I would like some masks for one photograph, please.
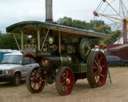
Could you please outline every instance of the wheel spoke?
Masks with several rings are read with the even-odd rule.
[[[95,77],[96,83],[99,82],[100,77],[98,75],[96,76]]]
[[[32,88],[35,89],[36,83],[34,82],[32,83],[31,84]]]
[[[104,78],[105,76],[102,74],[100,74],[100,77]]]
[[[62,75],[60,79],[60,83],[64,85],[65,85],[66,81],[66,73],[64,73],[66,72],[62,73]]]
[[[66,71],[66,78],[70,77],[69,76],[69,71]]]
[[[45,82],[44,82],[42,78],[38,80],[32,82],[31,84],[33,88],[34,89],[38,90],[42,85],[44,85]]]
[[[99,73],[102,72],[102,67],[100,63],[102,63],[98,61],[97,63],[95,59],[95,63],[97,67],[97,69]]]
[[[35,87],[33,87],[37,90],[38,83],[35,83]]]
[[[99,75],[99,73],[100,72],[96,71],[92,74],[95,76]]]

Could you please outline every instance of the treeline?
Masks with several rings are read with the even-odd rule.
[[[57,22],[57,23],[68,26],[80,28],[88,30],[93,30],[94,31],[103,33],[111,35],[110,36],[110,38],[102,40],[101,43],[106,45],[111,44],[116,41],[119,37],[121,33],[119,30],[113,31],[112,30],[110,26],[106,24],[105,23],[104,21],[100,20],[92,20],[89,22],[78,20],[73,19],[69,17],[63,17],[65,18],[60,18]]]
[[[103,22],[105,21],[92,20],[89,22],[84,21],[76,20],[73,19],[68,17],[63,17],[65,18],[61,18],[56,22],[60,24],[69,26],[74,27],[80,28],[88,30],[93,30],[99,32],[105,33],[108,34],[112,32],[111,29],[112,28]]]
[[[73,19],[68,17],[63,17],[65,18],[60,18],[59,21],[58,19],[56,23],[63,25],[74,27],[80,28],[88,30],[92,30],[94,31],[103,33],[111,35],[112,36],[108,39],[105,39],[100,42],[101,43],[106,45],[111,44],[117,40],[120,35],[121,32],[119,31],[112,31],[111,27],[108,25],[104,23],[106,22],[102,21],[92,20],[89,22],[84,21],[76,20]],[[0,49],[17,49],[17,46],[15,41],[12,35],[6,34],[0,34]],[[20,36],[17,36],[17,40],[19,43],[20,45]]]
[[[13,35],[9,34],[0,34],[0,49],[18,49],[14,38],[13,39]],[[17,40],[20,44],[20,38],[21,37],[17,36]]]

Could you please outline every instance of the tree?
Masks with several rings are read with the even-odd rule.
[[[0,49],[17,49],[17,46],[15,41],[12,35],[8,34],[1,34],[0,37]],[[20,44],[20,39],[17,35],[17,40]]]
[[[106,24],[105,23],[104,21],[100,20],[92,20],[89,22],[77,20],[72,20],[74,19],[67,17],[63,17],[65,18],[61,18],[56,22],[63,25],[75,27],[84,29],[89,30],[93,30],[97,32],[108,34],[111,36],[109,39],[102,40],[100,43],[102,44],[106,44],[105,45],[114,43],[119,37],[121,33],[122,32],[118,30],[116,31],[112,31],[110,26]]]
[[[111,34],[111,37],[108,39],[103,40],[102,43],[106,44],[109,45],[107,44],[112,44],[116,41],[117,41],[121,34],[121,31],[119,30],[115,31],[114,30]]]
[[[72,18],[68,17],[63,17],[65,18],[61,18],[56,22],[63,25],[75,27],[84,29],[89,30],[93,30],[97,32],[107,33],[106,34],[113,32],[111,30],[111,27],[104,23],[104,21],[98,20],[99,21],[95,20],[92,20],[89,22],[77,20],[73,20]]]
[[[72,18],[66,17],[62,18],[61,18],[56,22],[63,25],[72,26]]]
[[[105,21],[97,20],[94,20],[90,21],[91,26],[94,31],[105,33],[107,34],[112,33],[111,27],[108,25],[103,22]]]

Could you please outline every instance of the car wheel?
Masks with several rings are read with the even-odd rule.
[[[13,80],[13,84],[16,86],[20,85],[21,83],[21,75],[18,73],[16,73]]]

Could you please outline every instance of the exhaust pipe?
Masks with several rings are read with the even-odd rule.
[[[46,10],[46,17],[45,21],[48,22],[53,22],[53,17],[52,4],[52,0],[45,0],[45,4],[46,8],[45,6]]]

